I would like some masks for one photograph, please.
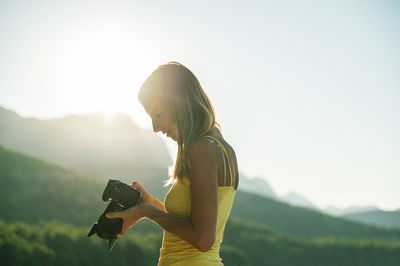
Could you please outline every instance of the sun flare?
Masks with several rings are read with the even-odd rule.
[[[108,110],[104,110],[106,111],[103,111],[103,117],[106,122],[110,122],[113,121],[115,116],[116,112]]]
[[[55,71],[58,90],[66,102],[72,102],[75,107],[84,112],[103,112],[105,120],[111,121],[116,112],[129,113],[135,121],[140,121],[141,124],[148,124],[142,121],[148,120],[137,99],[138,90],[145,79],[158,64],[142,45],[136,39],[131,32],[120,30],[119,31],[87,29],[74,34],[64,45],[65,49],[59,56]]]

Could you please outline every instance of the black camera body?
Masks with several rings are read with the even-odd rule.
[[[117,180],[110,179],[103,193],[102,198],[104,202],[112,200],[111,201],[105,210],[98,219],[96,223],[92,227],[90,231],[87,236],[89,237],[96,233],[100,238],[109,240],[109,252],[114,245],[118,235],[122,229],[123,219],[119,218],[109,219],[105,215],[110,212],[117,212],[122,211],[136,205],[140,202],[141,196],[141,192],[135,189],[128,185]]]

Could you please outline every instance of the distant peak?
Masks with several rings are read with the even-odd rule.
[[[5,108],[1,106],[0,107],[0,111],[2,114],[7,113],[7,114],[16,116],[20,117],[16,112],[10,109]]]
[[[93,123],[105,124],[108,122],[112,122],[112,124],[130,126],[135,128],[139,128],[134,122],[132,118],[128,115],[124,113],[118,112],[109,114],[102,112],[96,112],[84,114],[74,114],[74,113],[63,115],[63,116],[46,119],[42,119],[34,117],[24,117],[20,115],[16,112],[10,109],[0,106],[0,115],[4,117],[10,117],[22,119],[31,119],[50,122],[53,121],[66,121],[71,122],[90,121]]]
[[[108,115],[103,112],[95,112],[97,113],[81,114],[72,114],[59,118],[52,120],[61,122],[62,121],[67,121],[73,123],[82,123],[82,122],[94,125],[103,126],[107,126],[111,125],[116,126],[128,126],[137,129],[138,127],[130,117],[129,115],[122,113],[115,113],[111,115]]]

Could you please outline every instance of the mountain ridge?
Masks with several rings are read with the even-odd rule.
[[[143,168],[159,167],[165,169],[165,177],[167,173],[167,167],[173,164],[165,144],[159,136],[137,127],[127,115],[117,113],[114,120],[108,121],[99,113],[83,115],[70,115],[55,119],[43,120],[32,118],[24,118],[10,110],[0,107],[0,144],[13,150],[65,166],[76,168],[102,179],[106,179],[114,175],[132,177],[123,181],[128,181],[138,175]]]
[[[4,108],[0,106],[0,145],[62,166],[74,168],[89,174],[101,180],[106,180],[110,178],[116,178],[127,183],[137,180],[146,186],[156,178],[161,181],[167,179],[167,168],[172,162],[165,145],[161,139],[150,131],[140,129],[127,115],[120,113],[115,114],[113,120],[107,120],[100,112],[82,115],[71,114],[63,117],[46,120],[22,117],[15,112]],[[240,190],[288,203],[288,204],[305,208],[318,209],[302,195],[292,192],[285,196],[278,196],[268,182],[261,177],[248,178],[241,173]],[[343,210],[336,208],[320,209],[318,210],[337,216],[353,213],[360,213],[373,210],[379,210],[375,205],[365,207],[350,207]],[[367,219],[365,215],[359,222],[377,225],[377,221],[381,221],[381,226],[386,226],[385,221],[381,219]],[[166,188],[162,187],[154,190],[155,195],[161,198],[166,194]],[[379,216],[395,217],[382,212]],[[352,221],[354,216],[343,217]]]

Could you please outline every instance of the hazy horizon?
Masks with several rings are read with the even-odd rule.
[[[314,1],[260,2],[207,1],[191,3],[152,1],[96,1],[61,2],[47,1],[1,1],[0,9],[0,105],[23,116],[50,119],[72,114],[82,114],[100,111],[110,115],[116,112],[127,113],[140,128],[151,129],[151,122],[137,100],[138,89],[147,76],[159,65],[171,61],[178,61],[189,67],[199,79],[214,104],[224,135],[236,150],[240,168],[247,177],[264,177],[280,196],[293,191],[302,195],[321,208],[331,205],[337,207],[375,205],[384,210],[400,209],[400,76],[397,71],[400,67],[400,4],[395,1],[336,1],[332,3]],[[176,144],[163,137],[172,155]]]
[[[148,127],[142,127],[137,124],[134,118],[131,117],[127,114],[118,112],[113,114],[110,114],[103,111],[94,112],[84,113],[79,114],[71,113],[60,116],[43,118],[31,116],[25,117],[20,114],[16,113],[20,116],[27,119],[37,119],[47,121],[61,119],[73,115],[83,116],[88,115],[94,115],[92,114],[102,115],[105,123],[110,123],[111,127],[115,115],[120,114],[129,116],[134,124],[143,130],[148,130],[152,131],[152,129]],[[156,133],[160,138],[164,140],[170,156],[172,161],[176,156],[176,143],[168,138],[164,135],[160,133]],[[350,205],[341,207],[330,204],[322,207],[318,202],[310,202],[314,205],[322,209],[330,208],[330,207],[342,209],[350,208],[355,207],[368,207],[371,205],[377,206],[375,204],[365,205]],[[265,180],[270,186],[272,190],[276,191],[273,184],[263,176],[249,176],[245,174],[245,177],[249,179],[257,178],[261,178]],[[295,191],[289,191],[285,193],[277,193],[277,197],[283,197],[291,193],[299,194],[299,193]],[[395,208],[391,209],[379,208],[385,211],[391,211],[400,210],[400,205],[399,208]],[[300,195],[306,199],[309,200],[307,196],[300,193]],[[3,107],[5,106],[0,106],[0,108],[4,108],[14,112],[16,111]],[[243,176],[243,170],[239,169],[240,172]]]

